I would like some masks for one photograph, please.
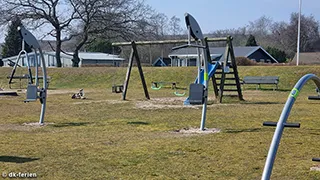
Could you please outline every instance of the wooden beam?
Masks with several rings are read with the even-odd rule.
[[[173,44],[184,43],[188,43],[188,40],[186,39],[182,39],[180,40],[169,40],[151,41],[136,41],[135,44],[138,45],[151,45],[168,44]],[[222,37],[220,38],[207,38],[207,42],[215,42],[228,41],[228,38],[230,37]],[[111,44],[113,45],[111,46],[131,46],[131,43],[133,42],[116,42]],[[193,40],[192,42],[194,42]]]
[[[133,59],[135,58],[136,60],[139,72],[143,87],[145,95],[146,98],[149,99],[151,99],[150,98],[147,87],[143,72],[140,60],[136,46],[135,42],[134,41],[130,43],[132,47],[130,56],[129,61],[126,77],[126,79],[124,83],[122,96],[122,100],[126,100],[126,96],[128,88],[130,78],[131,74],[131,72],[133,64]]]
[[[228,40],[228,46],[230,50],[230,53],[231,63],[233,67],[234,75],[236,83],[237,89],[239,100],[244,100],[243,97],[243,96],[241,88],[240,80],[237,68],[237,64],[236,63],[234,51],[232,43],[232,39]]]
[[[129,83],[131,72],[133,63],[134,53],[135,53],[133,47],[131,48],[131,52],[130,56],[127,70],[126,77],[123,87],[122,100],[126,100],[126,96]]]
[[[150,99],[150,98],[147,87],[144,75],[142,68],[140,59],[138,54],[138,50],[137,50],[135,42],[133,40],[132,45],[132,46],[134,53],[134,54],[136,61],[140,76],[144,91],[145,95],[146,98],[149,99]]]

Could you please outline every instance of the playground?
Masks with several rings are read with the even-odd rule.
[[[12,97],[1,97],[1,132],[0,167],[7,172],[35,172],[40,179],[228,179],[260,179],[270,144],[275,128],[262,126],[263,121],[278,121],[280,115],[292,86],[306,73],[320,74],[320,67],[311,67],[255,66],[251,67],[239,66],[239,76],[276,75],[280,77],[279,90],[274,91],[272,86],[263,86],[261,90],[256,90],[256,86],[248,87],[243,91],[244,101],[240,101],[236,98],[226,97],[222,104],[210,103],[214,99],[213,90],[209,88],[209,98],[206,127],[220,129],[220,133],[183,133],[182,129],[199,128],[201,111],[196,108],[186,107],[182,105],[185,98],[175,96],[170,88],[155,91],[149,90],[151,100],[145,99],[137,68],[133,69],[126,102],[121,100],[121,94],[110,93],[114,79],[123,81],[126,73],[126,68],[102,68],[48,69],[48,75],[52,77],[48,93],[46,118],[44,126],[28,124],[38,122],[40,110],[39,103],[23,103],[25,96],[23,91]],[[309,82],[300,93],[287,122],[301,122],[301,129],[285,129],[273,169],[272,179],[318,179],[320,171],[312,171],[309,169],[320,165],[310,160],[314,157],[319,157],[319,131],[320,123],[318,116],[320,105],[318,101],[308,101],[307,96],[315,94],[313,82]],[[184,82],[192,82],[197,71],[195,67],[157,68],[143,67],[148,89],[152,81],[158,78],[167,81],[174,81],[179,77],[180,87],[188,87]],[[10,74],[11,68],[0,68],[1,86],[7,86],[6,76]],[[87,99],[71,99],[72,93],[77,92],[80,88],[84,89]],[[164,73],[167,79],[162,79]]]
[[[116,46],[131,46],[131,52],[127,69],[114,67],[59,69],[48,69],[43,65],[39,71],[40,64],[45,65],[45,60],[36,38],[25,27],[19,27],[19,31],[26,43],[39,52],[41,62],[36,59],[34,78],[29,62],[24,70],[29,74],[22,76],[14,76],[19,60],[19,56],[9,78],[9,87],[13,93],[6,91],[0,92],[2,114],[0,162],[5,167],[1,177],[13,177],[18,174],[46,179],[259,179],[261,175],[263,180],[274,179],[319,179],[320,167],[320,155],[318,150],[319,132],[317,118],[320,96],[320,79],[315,75],[320,73],[318,67],[267,66],[237,67],[232,44],[232,37],[220,38],[204,38],[197,21],[187,12],[185,16],[188,33],[187,41],[169,41],[165,43],[187,43],[172,48],[174,49],[197,48],[197,67],[176,67],[156,69],[151,67],[142,69],[136,45],[164,43],[155,41],[112,43]],[[226,48],[223,60],[217,61],[212,60],[208,42],[226,41]],[[15,79],[25,80],[26,89],[13,89]],[[10,69],[1,67],[0,74],[5,74],[9,74]],[[244,79],[242,85],[246,84],[246,90],[241,89],[240,77]],[[6,79],[0,77],[0,85],[4,86]],[[171,84],[171,88],[161,89],[165,84]],[[153,91],[149,92],[147,84],[150,84]],[[35,102],[39,99],[42,109]],[[135,59],[137,68],[132,67]],[[124,83],[116,86],[115,81]],[[79,93],[69,94],[77,89]],[[50,90],[49,86],[48,76],[50,77]],[[25,105],[18,104],[25,101]],[[23,47],[21,53],[25,53]],[[36,122],[40,114],[40,120]]]

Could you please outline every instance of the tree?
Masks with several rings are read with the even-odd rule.
[[[298,13],[291,13],[290,23],[280,22],[274,24],[272,28],[273,32],[270,38],[274,41],[274,46],[280,49],[285,51],[289,58],[292,58],[296,52],[297,46]],[[300,48],[301,52],[308,52],[316,50],[314,45],[319,39],[319,22],[315,20],[314,16],[309,16],[301,15],[301,20],[300,43]]]
[[[111,54],[117,54],[117,55],[121,53],[121,48],[117,46],[115,46],[113,47],[111,42],[101,39],[95,39],[94,41],[87,45],[85,49],[90,52],[99,52]]]
[[[236,46],[243,46],[246,44],[247,40],[247,28],[245,27],[241,27],[241,28],[234,29],[236,28],[231,29],[217,30],[213,32],[210,32],[209,35],[211,37],[223,37],[232,36],[233,38],[233,45]],[[225,42],[218,42],[213,45],[220,46],[225,46]]]
[[[17,16],[11,23],[8,27],[8,32],[5,38],[5,42],[2,46],[2,54],[4,58],[13,56],[18,55],[22,48],[22,38],[19,32],[18,31],[18,27],[23,25],[22,24],[21,21]],[[27,52],[31,52],[32,51],[28,44],[25,44],[25,49]]]
[[[272,47],[268,46],[266,49],[267,52],[272,56],[280,63],[286,62],[287,58],[287,56],[285,52],[281,50],[274,47]]]
[[[74,37],[78,40],[73,53],[73,66],[77,68],[80,61],[78,55],[80,50],[85,44],[90,43],[97,38],[99,39],[103,38],[108,40],[119,39],[129,41],[136,40],[147,37],[151,34],[153,34],[153,27],[151,21],[152,11],[150,7],[144,4],[144,0],[73,0],[69,0],[72,5],[76,10],[76,14],[79,18],[77,26],[71,31],[70,37]]]
[[[257,43],[254,36],[250,34],[250,35],[247,41],[246,46],[257,46]]]
[[[48,34],[56,39],[56,45],[55,49],[56,53],[57,67],[62,67],[60,55],[62,41],[62,33],[68,31],[67,27],[68,28],[73,21],[79,18],[74,15],[76,15],[75,10],[78,7],[71,6],[68,0],[13,0],[2,0],[0,3],[0,12],[2,16],[0,23],[4,26],[9,20],[13,20],[17,16],[22,20],[26,20],[31,27],[35,29],[46,25],[50,25],[51,30]]]
[[[271,18],[264,16],[261,17],[254,21],[250,21],[248,27],[248,32],[256,37],[264,37],[271,33],[272,32],[271,29],[273,22]]]
[[[153,29],[155,39],[164,39],[166,35],[170,34],[169,33],[168,26],[168,18],[165,14],[161,13],[156,13],[150,17],[150,25],[153,27],[154,31]]]
[[[182,30],[182,28],[180,24],[181,22],[180,18],[175,17],[177,16],[173,16],[170,18],[169,27],[171,34],[172,35],[173,35],[175,39],[177,35],[181,34]]]

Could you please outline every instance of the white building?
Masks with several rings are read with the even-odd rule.
[[[79,52],[79,59],[80,57],[79,67],[88,66],[118,66],[126,60],[122,58],[121,58],[117,55],[103,53],[97,52]],[[44,57],[45,61],[47,67],[56,67],[57,63],[56,61],[55,52],[43,52]],[[62,67],[72,67],[72,57],[73,56],[62,53],[61,54],[61,59]],[[11,57],[3,58],[3,63],[4,63],[3,67],[9,67],[13,65],[17,60],[18,56],[15,56]],[[36,57],[34,52],[29,52],[31,53],[28,53],[29,62],[30,66],[35,66],[35,61]],[[23,66],[27,66],[27,60],[26,55],[23,54],[20,58],[18,64],[18,65]],[[40,59],[38,53],[38,62],[40,65]],[[72,54],[73,53],[69,53],[67,54]]]

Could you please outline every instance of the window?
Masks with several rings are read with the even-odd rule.
[[[36,66],[35,65],[35,61],[34,56],[29,56],[29,65],[32,67]]]

